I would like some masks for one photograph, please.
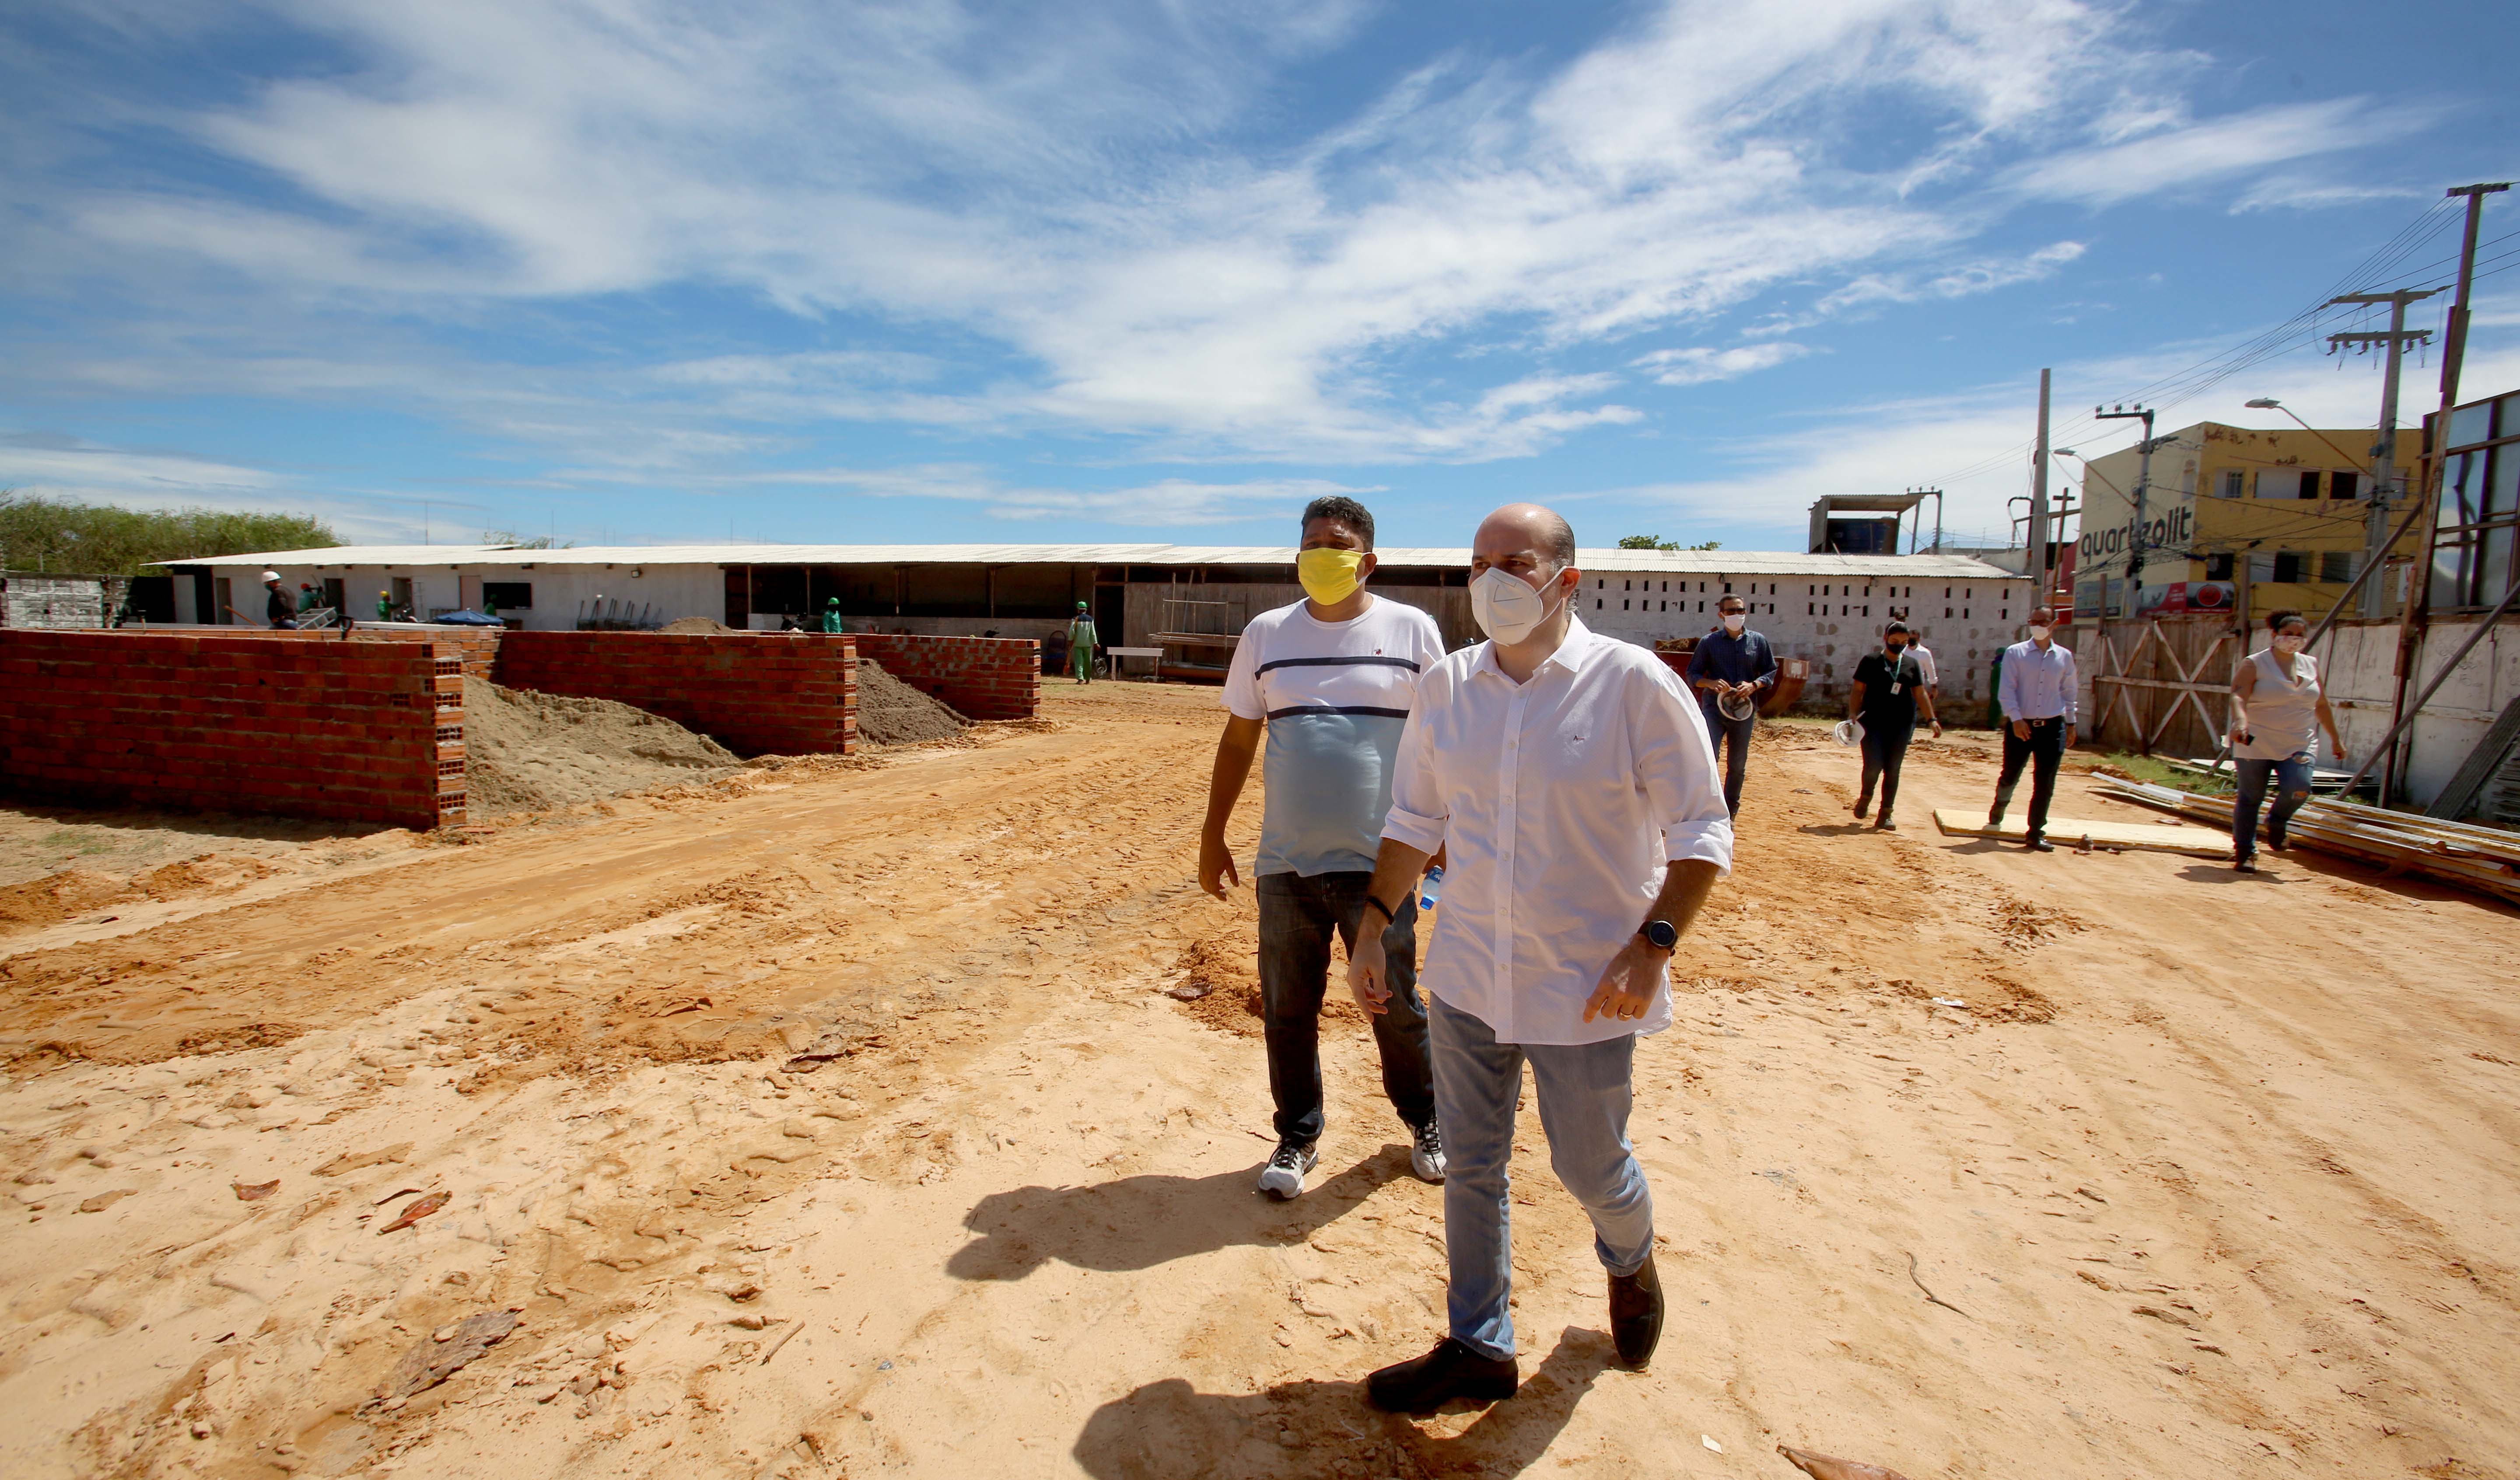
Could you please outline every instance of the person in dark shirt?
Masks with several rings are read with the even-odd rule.
[[[1880,790],[1880,806],[1875,830],[1895,830],[1893,814],[1903,762],[1920,709],[1938,740],[1943,732],[1922,674],[1914,658],[1905,650],[1911,634],[1904,622],[1892,621],[1885,629],[1881,651],[1867,655],[1856,667],[1849,701],[1849,717],[1861,721],[1863,768],[1860,793],[1852,811],[1861,820],[1870,807],[1877,781]]]
[[[263,575],[267,593],[266,613],[270,626],[276,629],[293,629],[296,625],[296,607],[283,587],[281,579],[275,572],[265,571]]]
[[[1698,641],[1687,674],[1688,685],[1696,694],[1711,739],[1724,753],[1726,765],[1724,790],[1729,810],[1737,816],[1746,771],[1747,753],[1756,723],[1756,705],[1776,682],[1778,665],[1767,638],[1746,628],[1747,606],[1741,597],[1727,595],[1719,602],[1720,627]],[[1742,717],[1735,719],[1722,712],[1720,702],[1729,697]]]

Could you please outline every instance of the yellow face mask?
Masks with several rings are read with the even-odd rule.
[[[1324,605],[1336,605],[1356,593],[1361,583],[1357,574],[1366,553],[1333,548],[1313,548],[1300,551],[1297,563],[1298,580],[1309,597]]]

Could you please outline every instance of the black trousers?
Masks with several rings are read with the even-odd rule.
[[[1372,875],[1365,872],[1338,872],[1309,876],[1286,873],[1262,875],[1256,888],[1259,915],[1259,967],[1276,1133],[1282,1141],[1310,1144],[1324,1130],[1324,1088],[1319,1054],[1319,1018],[1330,970],[1332,934],[1350,946],[1365,915],[1364,899]],[[1385,1011],[1372,1016],[1385,1091],[1401,1119],[1415,1131],[1435,1116],[1427,1017],[1417,986],[1415,950],[1416,887],[1382,932],[1391,993]]]
[[[2003,753],[2002,769],[1990,820],[1999,825],[2006,812],[2026,762],[2033,770],[2033,787],[2026,829],[2031,835],[2044,835],[2064,746],[2065,723],[2062,717],[2029,720],[2030,738],[2024,740],[2016,736],[2008,719],[2003,730]]]
[[[1893,814],[1904,759],[1913,735],[1913,720],[1904,725],[1878,724],[1868,720],[1861,744],[1862,776],[1859,802],[1869,802],[1877,782],[1879,788],[1878,820],[1889,820]]]

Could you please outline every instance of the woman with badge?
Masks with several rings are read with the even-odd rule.
[[[2320,684],[2316,659],[2305,651],[2308,625],[2302,612],[2285,608],[2269,616],[2270,646],[2241,662],[2232,684],[2230,744],[2239,787],[2232,814],[2233,867],[2239,873],[2256,873],[2255,850],[2259,815],[2272,776],[2277,792],[2265,824],[2269,846],[2279,852],[2287,850],[2289,821],[2309,796],[2317,738],[2313,723],[2326,732],[2335,763],[2347,759],[2334,715]]]

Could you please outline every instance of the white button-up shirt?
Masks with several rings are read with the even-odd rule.
[[[1445,889],[1419,981],[1445,1004],[1485,1020],[1501,1043],[1578,1045],[1665,1028],[1672,1019],[1667,979],[1643,1019],[1583,1018],[1583,1009],[1609,962],[1645,921],[1670,861],[1703,859],[1729,871],[1733,836],[1703,717],[1675,673],[1644,648],[1598,636],[1575,619],[1562,646],[1522,685],[1502,672],[1487,642],[1449,655],[1425,674],[1400,744],[1384,835],[1425,852],[1449,845]]]

